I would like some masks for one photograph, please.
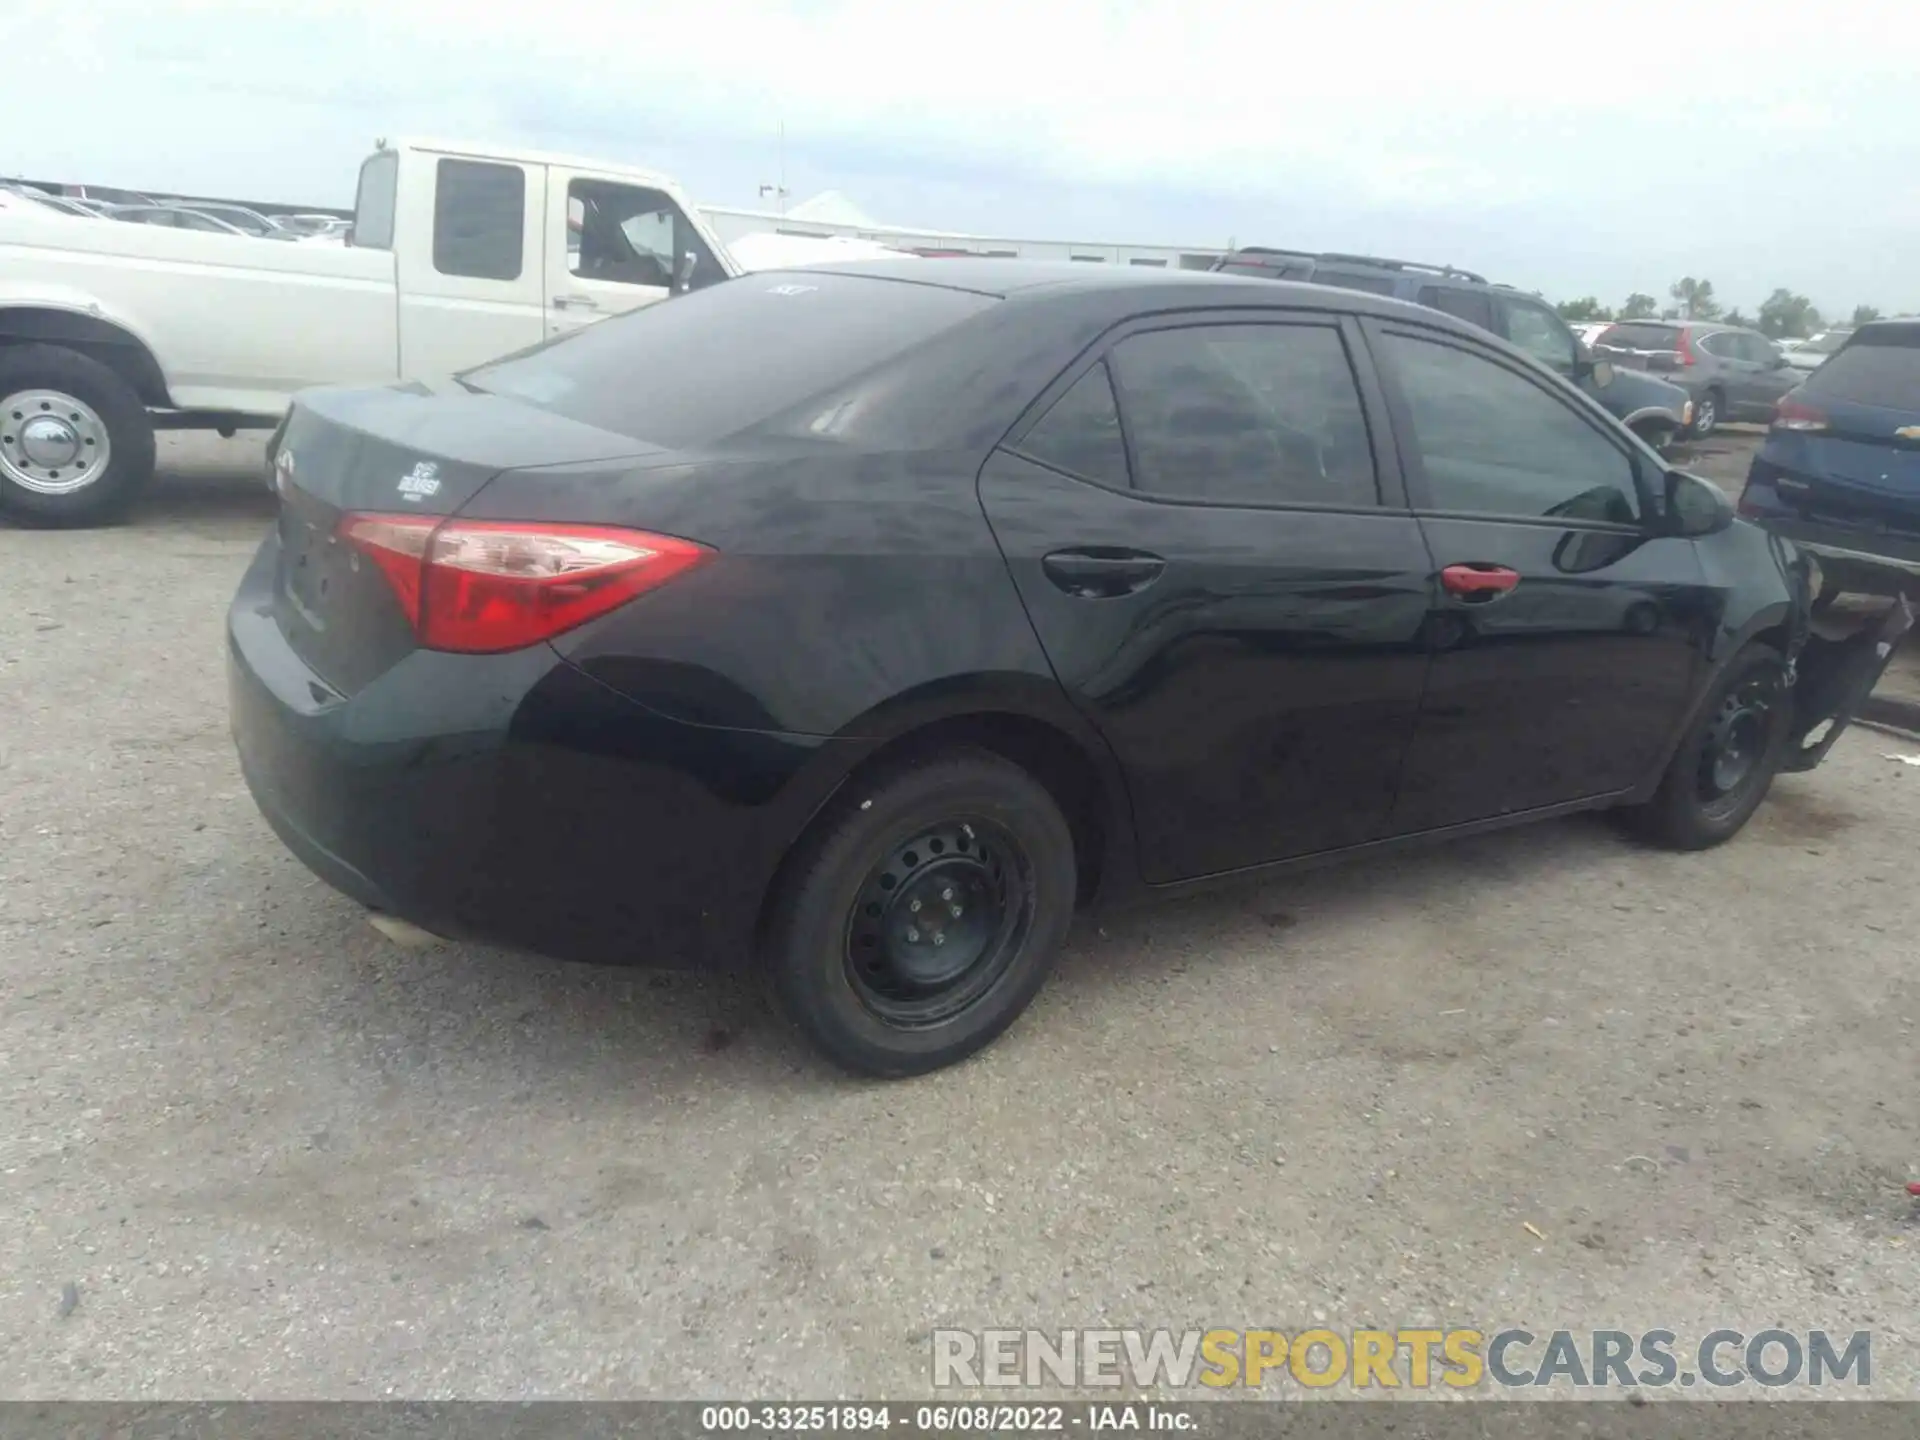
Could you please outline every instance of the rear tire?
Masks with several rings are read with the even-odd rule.
[[[765,960],[775,995],[784,1011],[823,1054],[850,1072],[902,1078],[951,1065],[991,1043],[1020,1015],[1044,982],[1068,933],[1076,896],[1076,858],[1071,828],[1048,791],[1023,769],[989,752],[966,750],[927,758],[850,785],[804,839],[775,904]]]
[[[1703,439],[1712,434],[1725,416],[1725,400],[1717,389],[1710,390],[1696,402],[1693,423],[1690,433],[1693,439]]]
[[[1755,642],[1744,649],[1723,671],[1671,761],[1652,800],[1621,812],[1621,819],[1644,838],[1675,850],[1697,850],[1719,845],[1739,832],[1765,797],[1785,755],[1792,712],[1783,659],[1773,647]]]
[[[110,368],[87,355],[55,345],[26,345],[0,350],[0,510],[17,519],[46,526],[74,527],[107,523],[121,516],[154,475],[155,439],[151,418],[133,388]]]

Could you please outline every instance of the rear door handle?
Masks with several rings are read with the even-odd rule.
[[[1090,599],[1117,598],[1140,591],[1157,579],[1164,570],[1166,562],[1160,557],[1145,552],[1099,548],[1053,552],[1042,559],[1042,569],[1052,583],[1068,595]]]
[[[1484,562],[1470,562],[1448,565],[1440,571],[1441,584],[1450,593],[1467,603],[1484,604],[1498,599],[1513,590],[1520,583],[1521,575],[1513,569]]]
[[[557,309],[596,310],[600,308],[598,301],[590,296],[578,294],[557,295],[552,298],[551,305]]]

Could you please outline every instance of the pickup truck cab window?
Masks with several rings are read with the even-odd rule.
[[[438,160],[434,203],[433,268],[445,275],[504,281],[519,279],[522,270],[527,176],[518,165],[444,158]]]
[[[577,277],[666,289],[671,285],[679,257],[691,251],[695,255],[692,289],[725,277],[705,242],[671,198],[656,190],[599,180],[572,179],[567,188],[568,270]]]
[[[363,163],[359,177],[351,242],[356,248],[389,250],[393,246],[400,155],[395,151],[379,151]]]

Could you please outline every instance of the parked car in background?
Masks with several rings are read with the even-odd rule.
[[[183,206],[167,204],[117,205],[105,212],[108,218],[128,223],[232,236],[247,236],[251,233],[224,219]]]
[[[275,227],[290,234],[303,238],[343,235],[350,229],[351,221],[342,217],[326,214],[289,214],[270,217]]]
[[[178,207],[219,219],[238,230],[257,237],[279,237],[282,229],[266,216],[248,207],[229,203],[183,200],[174,202]]]
[[[0,196],[8,196],[18,201],[82,218],[95,218],[96,212],[81,202],[31,186],[10,183],[0,185]]]
[[[1646,320],[1617,323],[1606,330],[1594,345],[1595,353],[1612,359],[1618,364],[1654,372],[1686,389],[1693,403],[1692,437],[1703,438],[1724,421],[1761,422],[1771,419],[1774,403],[1800,380],[1774,342],[1756,330],[1711,322]]]
[[[1817,556],[1826,577],[1823,598],[1844,592],[1920,596],[1920,320],[1870,322],[1851,331],[1843,344],[1779,402],[1772,428],[1752,462],[1740,510]]]
[[[85,184],[63,186],[63,193],[70,197],[108,206],[155,203],[155,197],[148,194],[114,187]]]
[[[1544,301],[1474,273],[1449,266],[1336,253],[1310,253],[1248,247],[1225,256],[1211,267],[1216,272],[1253,278],[1303,281],[1391,297],[1430,307],[1505,338],[1575,384],[1657,449],[1665,449],[1686,433],[1694,417],[1685,391],[1652,377],[1600,365],[1570,327]]]
[[[1584,344],[1591,346],[1597,337],[1614,323],[1610,321],[1578,322],[1571,325],[1573,332]]]
[[[1871,649],[1817,649],[1809,632],[1810,570],[1789,544],[1737,519],[1719,488],[1670,467],[1587,396],[1483,329],[1388,297],[1177,271],[958,259],[862,261],[747,276],[441,381],[299,395],[270,451],[280,512],[228,610],[229,714],[246,784],[288,849],[345,896],[416,927],[589,961],[759,969],[806,1036],[842,1066],[890,1077],[933,1070],[981,1049],[1017,1019],[1047,978],[1076,908],[1587,809],[1618,806],[1644,835],[1685,850],[1729,840],[1784,770],[1817,765],[1849,715],[1814,703],[1824,679],[1886,663]]]
[[[1852,327],[1836,327],[1817,333],[1794,346],[1792,350],[1786,352],[1789,364],[1797,370],[1812,371],[1843,346],[1854,332]]]

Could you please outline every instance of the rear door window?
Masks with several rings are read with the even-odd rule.
[[[1019,452],[1055,468],[1121,489],[1129,485],[1127,456],[1109,372],[1104,362],[1092,366],[1047,412],[1016,446]]]
[[[1332,326],[1301,324],[1221,324],[1144,332],[1121,340],[1110,355],[1134,452],[1138,489],[1170,498],[1234,504],[1375,506],[1379,499],[1374,464],[1357,386],[1342,338]]]
[[[859,377],[999,303],[993,297],[931,284],[896,282],[819,270],[744,277],[586,326],[528,352],[468,372],[461,378],[476,388],[517,398],[587,424],[671,449],[707,444],[749,428]],[[841,417],[828,412],[811,421],[813,433],[830,434]]]
[[[517,280],[523,271],[526,191],[526,171],[516,165],[442,158],[437,165],[434,208],[433,265],[440,274],[501,281]]]
[[[1830,358],[1804,382],[1804,390],[1810,395],[1875,407],[1920,413],[1920,324],[1894,327],[1884,336],[1859,335]]]
[[[1440,311],[1487,331],[1494,330],[1493,310],[1490,299],[1485,293],[1448,286],[1426,286],[1419,292],[1418,303]]]

